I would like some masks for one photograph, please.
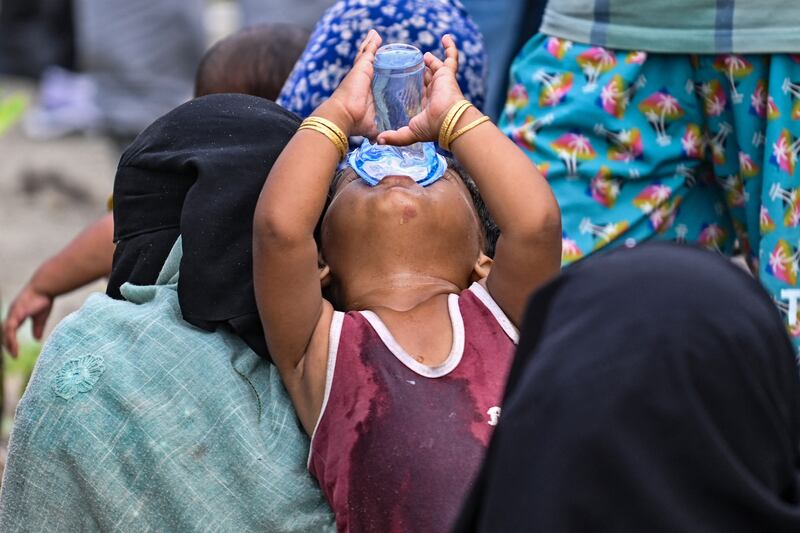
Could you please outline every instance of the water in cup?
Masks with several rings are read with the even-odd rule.
[[[379,132],[399,129],[407,125],[412,118],[422,110],[422,98],[424,90],[424,64],[422,52],[410,45],[397,43],[383,46],[376,52],[372,90],[375,105],[376,125]],[[420,185],[427,186],[433,183],[443,175],[447,165],[443,157],[437,154],[433,143],[417,143],[403,147],[373,144],[366,139],[361,147],[350,154],[348,162],[361,178],[372,186],[376,185],[387,175],[405,175],[411,177]]]
[[[397,43],[381,47],[376,53],[372,89],[376,110],[376,120],[378,131],[395,130],[407,125],[410,119],[421,111],[424,86],[424,65],[422,53],[416,48],[410,45]]]

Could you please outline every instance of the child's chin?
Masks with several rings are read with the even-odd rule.
[[[375,209],[370,211],[369,220],[365,226],[382,231],[387,231],[394,227],[401,230],[405,228],[415,227],[422,223],[425,218],[426,211],[424,203],[418,196],[411,192],[398,189],[397,191],[387,190],[374,205]]]
[[[385,213],[402,212],[410,208],[419,211],[424,201],[424,194],[420,193],[419,191],[399,186],[388,188],[381,193],[376,203],[379,211]]]

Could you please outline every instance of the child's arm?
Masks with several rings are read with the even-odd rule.
[[[560,271],[561,257],[561,228],[560,209],[548,184],[525,154],[494,125],[481,125],[459,137],[452,143],[451,148],[457,160],[473,178],[488,208],[501,232],[495,250],[494,261],[486,281],[488,291],[515,324],[520,325],[530,293]],[[471,107],[456,124],[456,130],[481,117],[481,113]]]
[[[325,135],[313,130],[301,130],[296,133],[276,161],[266,181],[257,205],[254,220],[254,280],[256,299],[269,351],[280,373],[306,431],[311,434],[321,407],[326,373],[328,338],[333,308],[322,296],[320,282],[325,269],[318,266],[318,252],[313,233],[324,207],[330,184],[340,158],[339,150]],[[380,44],[380,37],[373,31],[368,34],[351,71],[330,98],[312,114],[336,123],[346,136],[373,134],[374,126],[370,115],[372,67],[375,52]]]
[[[489,292],[513,322],[520,324],[527,300],[533,290],[559,271],[561,256],[561,227],[559,207],[548,184],[525,154],[496,127],[490,123],[484,123],[457,138],[450,147],[459,162],[474,179],[489,210],[502,233],[496,247],[494,262],[486,282]],[[424,57],[428,68],[427,104],[423,112],[413,118],[408,127],[394,132],[383,132],[378,141],[394,144],[407,144],[423,140],[436,140],[443,120],[449,109],[463,97],[455,78],[458,52],[451,36],[446,36],[442,39],[446,56],[444,63],[429,53]],[[471,108],[460,118],[453,132],[483,116],[477,109]]]
[[[31,318],[33,337],[40,341],[55,298],[79,288],[110,273],[115,246],[113,240],[114,225],[112,214],[107,214],[86,228],[55,255],[42,263],[11,304],[4,325],[4,341],[7,349],[13,357],[17,356],[19,347],[17,337],[17,331],[27,318]]]

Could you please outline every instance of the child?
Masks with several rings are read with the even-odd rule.
[[[198,65],[195,81],[195,96],[222,93],[236,93],[249,94],[275,101],[309,39],[309,32],[302,27],[290,24],[273,23],[247,27],[221,40],[208,50]]]
[[[487,243],[463,177],[450,168],[443,178],[424,189],[406,176],[389,176],[372,188],[347,169],[331,182],[345,146],[332,134],[374,136],[370,87],[375,53],[382,39],[371,30],[352,69],[332,96],[313,113],[331,127],[302,126],[276,161],[259,199],[254,222],[254,283],[268,347],[305,430],[312,438],[309,466],[334,510],[340,531],[444,531],[451,526],[500,413],[499,404],[522,310],[531,291],[559,270],[561,229],[558,207],[547,184],[525,155],[493,125],[479,121],[481,114],[471,107],[459,118],[452,131],[466,130],[449,147],[476,183],[501,232],[493,260],[483,252]],[[448,112],[463,99],[455,77],[458,53],[452,37],[444,36],[445,62],[426,53],[427,103],[406,128],[377,136],[380,143],[403,144],[436,139]],[[320,249],[314,241],[314,229],[321,214]],[[332,200],[323,214],[330,187]]]

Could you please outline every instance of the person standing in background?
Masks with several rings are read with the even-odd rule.
[[[125,2],[118,0],[74,0],[74,10],[77,62],[82,72],[78,74],[59,68],[51,68],[44,73],[38,105],[26,116],[25,130],[33,138],[51,138],[75,132],[90,131],[108,132],[125,142],[137,134],[156,118],[191,98],[195,68],[207,46],[206,30],[204,26],[205,0],[140,0],[136,2]],[[332,0],[312,0],[301,2],[289,2],[285,0],[240,0],[243,27],[263,23],[292,23],[310,30]]]
[[[774,0],[677,0],[667,3],[649,0],[634,3],[617,0],[552,0],[547,4],[540,33],[531,39],[516,58],[511,71],[512,84],[500,124],[547,176],[562,208],[563,231],[563,265],[617,245],[633,246],[648,240],[669,240],[695,244],[727,254],[740,252],[783,313],[796,347],[800,348],[800,322],[798,312],[800,264],[800,170],[796,170],[800,147],[800,24],[800,4]]]
[[[51,138],[78,131],[104,131],[124,139],[133,137],[155,118],[190,98],[194,70],[206,46],[203,13],[205,5],[204,0],[142,0],[135,2],[123,2],[116,0],[74,0],[74,11],[77,60],[81,75],[55,68],[44,72],[38,105],[26,116],[25,125],[26,133],[33,138]]]
[[[334,4],[336,0],[304,0],[300,2],[288,0],[239,0],[243,20],[245,26],[263,23],[284,23],[297,25],[311,31],[327,8]]]
[[[71,0],[4,0],[0,6],[0,74],[20,76],[38,77],[44,68],[50,65],[59,65],[65,68],[73,68],[75,60],[74,33]]]

